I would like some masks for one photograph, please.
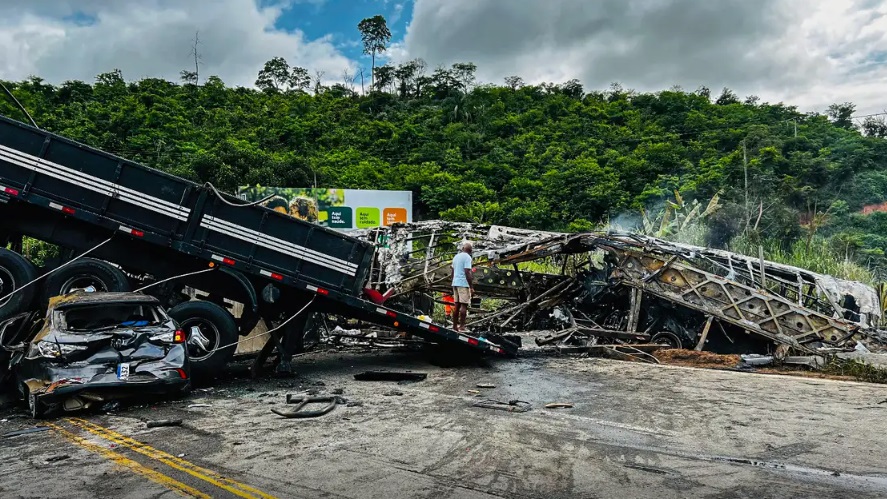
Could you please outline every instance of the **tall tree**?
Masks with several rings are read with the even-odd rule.
[[[851,118],[857,107],[852,103],[846,102],[842,104],[833,104],[829,106],[826,112],[827,116],[832,119],[833,122],[836,126],[847,129],[854,129],[854,124]]]
[[[289,83],[291,77],[289,65],[285,59],[281,57],[275,57],[265,63],[264,68],[258,73],[258,77],[254,84],[263,91],[278,91],[283,90],[285,86]]]
[[[371,56],[372,62],[373,81],[371,83],[371,88],[375,88],[375,60],[376,54],[380,54],[385,52],[392,36],[384,16],[377,15],[370,18],[363,19],[358,25],[364,47],[363,53]]]
[[[307,69],[296,66],[295,65],[291,70],[288,82],[291,88],[301,91],[306,91],[310,86],[311,82],[311,78]]]

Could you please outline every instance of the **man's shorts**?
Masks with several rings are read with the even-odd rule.
[[[453,287],[453,295],[455,303],[467,304],[471,304],[471,295],[469,287]]]

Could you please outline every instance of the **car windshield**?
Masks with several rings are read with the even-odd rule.
[[[141,303],[110,303],[106,304],[95,304],[67,307],[60,312],[62,327],[70,331],[90,331],[120,327],[139,327],[157,324],[165,320],[165,315],[157,305]]]

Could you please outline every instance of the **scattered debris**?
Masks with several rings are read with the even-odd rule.
[[[173,420],[159,420],[149,421],[145,424],[147,428],[165,427],[176,426],[181,426],[183,421],[180,419]]]
[[[480,401],[471,404],[476,407],[513,412],[522,413],[530,411],[532,407],[530,403],[528,402],[517,400],[511,400],[507,402],[504,402],[488,399]]]
[[[176,456],[179,458],[181,458],[185,457],[186,454],[185,453],[181,453]]]
[[[764,366],[772,364],[775,358],[771,355],[747,354],[745,355],[741,355],[740,357],[743,363],[750,366]]]
[[[336,388],[332,390],[331,393],[335,395],[340,395],[344,394],[344,388]]]
[[[479,395],[481,392],[477,390],[467,390],[467,393],[474,395]]]
[[[57,455],[49,457],[44,461],[48,463],[56,462],[64,460],[69,459],[71,456],[67,454],[60,454],[62,455]]]
[[[346,407],[361,407],[363,406],[363,402],[361,401],[355,401],[351,400],[346,403]]]
[[[427,373],[407,371],[368,371],[354,375],[354,379],[360,381],[421,381],[427,379]]]
[[[49,430],[51,428],[44,426],[39,426],[35,427],[19,430],[13,431],[2,434],[2,438],[10,438],[18,436],[41,432]]]
[[[344,401],[341,397],[333,395],[329,396],[307,396],[288,394],[286,397],[286,404],[295,404],[295,408],[288,410],[271,409],[272,412],[285,418],[311,418],[320,416],[329,413],[339,404],[344,403]],[[323,403],[328,404],[322,408],[311,411],[303,410],[308,404]]]
[[[404,393],[398,390],[391,390],[382,394],[384,395],[382,396],[402,396],[403,394]]]
[[[191,404],[187,406],[188,409],[197,408],[211,407],[211,404],[202,403],[199,403],[195,404]]]
[[[482,388],[489,389],[496,388],[496,385],[488,383],[477,383],[476,386],[478,388]]]
[[[559,402],[555,403],[550,403],[543,406],[547,409],[568,408],[573,408],[573,404],[571,403],[566,403]]]

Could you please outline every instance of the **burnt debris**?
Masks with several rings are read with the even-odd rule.
[[[481,300],[472,304],[468,328],[500,335],[534,331],[538,345],[555,344],[592,348],[607,345],[657,346],[734,354],[767,354],[783,360],[790,355],[827,355],[864,346],[874,350],[882,349],[887,335],[879,329],[881,310],[877,293],[871,286],[728,251],[687,245],[624,232],[551,233],[488,225],[431,221],[367,230],[360,235],[378,245],[370,286],[386,299],[388,305],[431,315],[437,302],[449,306],[449,264],[459,242],[467,240],[474,244],[476,273],[475,293]]]

